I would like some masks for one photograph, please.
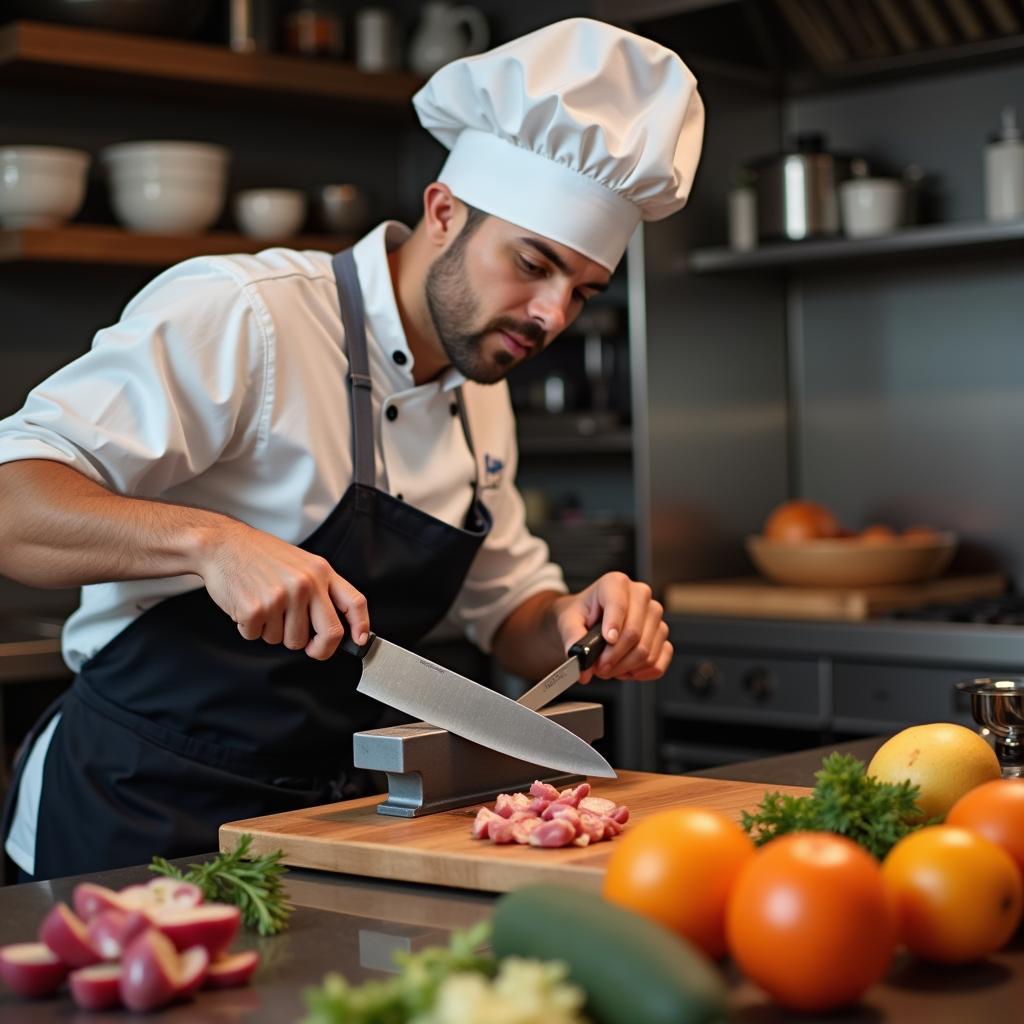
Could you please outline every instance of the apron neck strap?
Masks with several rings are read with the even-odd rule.
[[[351,409],[354,482],[371,487],[376,485],[372,399],[372,382],[368,360],[364,308],[353,250],[349,248],[336,254],[332,260],[335,276],[349,365],[348,377]],[[475,451],[461,386],[455,390],[455,399],[462,428],[469,451],[474,457],[474,499],[479,497],[479,470],[476,464]]]

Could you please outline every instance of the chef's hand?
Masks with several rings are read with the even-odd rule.
[[[358,643],[364,643],[370,627],[365,597],[341,576],[323,558],[232,519],[205,548],[198,562],[199,573],[213,601],[234,620],[242,637],[303,651],[313,659],[325,660],[333,655],[347,630]]]
[[[663,617],[664,607],[652,597],[651,588],[646,583],[634,581],[620,571],[604,575],[584,590],[558,599],[553,608],[559,633],[566,651],[600,620],[607,645],[591,670],[581,673],[581,682],[588,682],[592,677],[637,680],[654,680],[665,674],[673,655],[673,648],[668,639],[669,631]]]

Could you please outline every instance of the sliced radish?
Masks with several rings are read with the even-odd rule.
[[[153,911],[150,916],[157,928],[167,936],[178,950],[184,950],[194,946],[204,946],[213,960],[228,947],[238,931],[241,919],[240,910],[236,906],[219,903],[209,903],[187,909],[169,908]]]
[[[39,931],[39,939],[68,966],[73,968],[90,966],[100,961],[101,957],[89,940],[86,924],[64,903],[58,903],[53,907],[44,920]]]
[[[182,953],[179,958],[180,969],[179,980],[179,996],[185,996],[190,995],[204,983],[210,964],[210,957],[206,949],[200,945],[189,949]]]
[[[86,926],[90,944],[104,960],[119,960],[125,949],[133,939],[152,924],[148,917],[142,911],[130,911],[113,909],[103,911],[93,917]]]
[[[163,1006],[177,998],[181,987],[181,973],[179,956],[170,940],[156,929],[149,929],[136,938],[126,949],[122,960],[119,987],[120,995],[124,1005],[133,1010],[144,1011]]]
[[[76,913],[83,921],[89,921],[93,917],[106,910],[125,910],[126,906],[119,894],[110,888],[92,883],[80,883],[75,887],[73,895],[73,906]]]
[[[59,987],[68,972],[68,966],[43,942],[9,944],[0,948],[0,976],[9,988],[21,997],[34,998],[51,994]]]
[[[248,950],[221,958],[210,964],[203,985],[203,989],[219,989],[243,986],[249,982],[260,962],[260,953],[255,950]]]
[[[100,1010],[120,1006],[122,1002],[120,991],[122,968],[120,964],[106,963],[78,969],[71,973],[68,980],[72,997],[76,1005],[82,1010]]]
[[[156,908],[192,908],[203,902],[203,894],[201,889],[193,883],[161,876],[153,879],[147,883],[129,886],[119,891],[118,895],[123,904],[131,908],[146,910]]]

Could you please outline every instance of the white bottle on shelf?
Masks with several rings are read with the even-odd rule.
[[[986,216],[989,221],[1005,221],[1024,216],[1024,135],[1018,125],[1015,108],[1008,106],[1003,109],[1001,130],[993,136],[985,149],[985,196]]]

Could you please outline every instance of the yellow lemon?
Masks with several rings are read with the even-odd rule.
[[[982,737],[970,729],[951,723],[933,723],[905,729],[891,738],[878,750],[868,766],[867,774],[883,782],[896,783],[907,780],[920,787],[919,805],[926,819],[945,816],[956,801],[968,791],[984,782],[1001,777],[1000,765],[994,751]]]

